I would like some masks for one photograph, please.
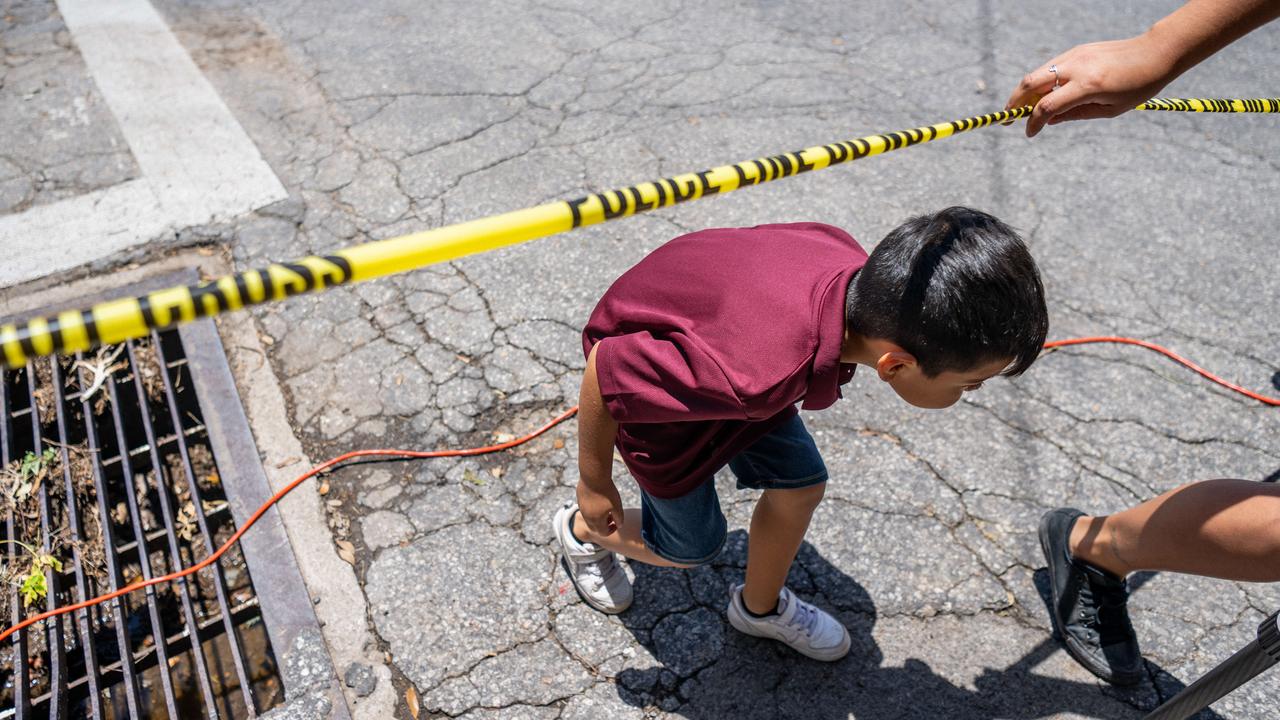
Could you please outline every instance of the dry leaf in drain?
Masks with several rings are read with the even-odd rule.
[[[346,540],[336,540],[335,543],[339,557],[352,566],[356,565],[355,548],[354,544]]]
[[[406,689],[405,698],[408,709],[411,715],[415,720],[419,717],[420,709],[417,693],[414,687],[411,686]]]
[[[177,535],[184,540],[189,542],[195,539],[199,531],[194,504],[189,500],[180,510],[176,519],[177,523]]]

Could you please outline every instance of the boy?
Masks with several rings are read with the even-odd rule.
[[[742,487],[763,490],[751,520],[745,583],[732,589],[727,617],[743,633],[777,639],[809,657],[832,662],[847,654],[851,641],[845,628],[825,612],[797,598],[783,584],[828,480],[825,466],[794,405],[813,411],[831,406],[858,364],[868,366],[910,404],[927,408],[946,408],[993,376],[1022,374],[1038,356],[1047,331],[1047,315],[1038,270],[1020,238],[998,219],[968,208],[955,207],[909,220],[886,237],[870,256],[846,233],[834,227],[813,223],[707,230],[673,239],[621,276],[600,300],[582,334],[587,363],[580,394],[578,502],[558,511],[553,523],[567,569],[583,600],[600,611],[619,614],[631,604],[632,591],[614,553],[658,566],[688,567],[709,562],[720,552],[727,530],[711,476],[727,463]],[[641,489],[641,508],[623,509],[610,472],[615,445]]]

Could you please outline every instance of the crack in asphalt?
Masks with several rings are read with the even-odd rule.
[[[254,220],[241,221],[232,242],[240,268],[460,219],[475,208],[460,190],[513,181],[518,162],[542,152],[578,169],[584,192],[596,163],[590,145],[635,136],[640,165],[658,175],[689,169],[676,148],[664,149],[657,129],[703,116],[712,105],[730,117],[766,121],[884,112],[887,99],[897,117],[933,123],[950,99],[924,99],[865,78],[880,70],[903,81],[971,74],[994,86],[996,67],[989,41],[975,43],[973,62],[914,68],[908,74],[875,56],[880,49],[921,36],[905,32],[841,35],[841,43],[814,48],[810,30],[778,28],[777,52],[808,53],[801,58],[775,59],[747,40],[704,38],[698,53],[652,41],[661,28],[682,24],[685,9],[675,5],[642,22],[618,23],[582,17],[600,35],[585,43],[560,10],[539,6],[537,13],[558,54],[510,89],[488,84],[482,90],[405,90],[343,92],[331,83],[341,67],[328,67],[324,34],[300,26],[286,53],[262,48],[272,34],[253,35],[253,50],[278,63],[277,98],[245,112],[253,137],[271,139],[262,150],[290,191],[290,200],[254,215],[287,225],[261,239],[248,232]],[[512,280],[481,262],[452,262],[381,281],[373,290],[336,288],[324,307],[303,300],[252,311],[264,335],[275,340],[266,349],[308,454],[317,458],[351,442],[394,441],[412,445],[461,446],[574,401],[579,363],[576,315],[509,307],[503,296]],[[944,473],[945,465],[899,434],[869,426],[863,428],[919,468],[943,496],[955,498],[960,517],[941,518],[917,495],[886,509],[867,499],[828,496],[826,503],[890,518],[921,520],[941,528],[965,566],[940,584],[948,606],[869,610],[858,601],[814,594],[849,616],[923,624],[946,619],[1007,618],[1040,634],[1037,609],[1021,606],[1023,575],[1036,571],[1005,528],[1016,522],[997,511],[978,512],[980,498],[1000,499],[1035,508],[1049,508],[1031,487],[1024,498],[1012,491],[962,486]],[[551,556],[546,582],[560,578],[547,525],[549,500],[572,494],[574,431],[568,431],[565,450],[529,452],[527,468],[516,471],[506,457],[467,464],[441,462],[414,474],[398,497],[379,508],[406,518],[428,490],[455,483],[446,474],[474,466],[485,486],[461,482],[461,492],[472,499],[461,518],[417,529],[403,542],[410,545],[462,527],[509,528],[522,544]],[[1180,435],[1143,417],[1085,417],[1016,382],[1014,398],[1034,405],[1034,421],[1011,416],[1005,405],[966,401],[993,428],[1007,428],[1032,446],[1060,456],[1072,467],[1077,492],[1094,478],[1121,497],[1141,501],[1156,489],[1103,452],[1081,448],[1091,427],[1124,426],[1192,448],[1220,443],[1276,459],[1280,452],[1224,430],[1222,435]],[[630,649],[654,647],[652,632],[663,621],[701,608],[719,615],[724,607],[702,599],[689,572],[680,581],[690,602],[648,608],[637,637],[594,665],[564,642],[558,624],[564,611],[549,586],[543,606],[547,621],[536,636],[472,661],[420,691],[424,699],[449,681],[471,682],[477,667],[521,649],[548,642],[593,678],[582,694],[608,684],[646,697],[644,712],[680,712],[712,665],[678,674],[674,686],[631,691],[608,666]],[[395,102],[412,99],[511,101],[512,105],[409,153],[396,137]],[[1099,311],[1064,292],[1054,308],[1120,330],[1120,322],[1139,321],[1160,335],[1191,341],[1274,371],[1274,363],[1249,349],[1196,335],[1150,306],[1146,317]],[[1266,601],[1238,585],[1248,603],[1233,619],[1182,618],[1202,631],[1187,657],[1158,658],[1164,666],[1183,666],[1212,634],[1241,627]],[[832,98],[779,105],[768,96],[773,84],[817,76],[839,89]],[[240,48],[233,33],[200,43],[204,64],[213,58],[231,73]],[[398,649],[392,668],[399,684],[414,682],[398,663],[412,648],[380,633],[372,606],[365,619],[381,647]],[[475,704],[458,713],[528,707],[568,709],[572,694],[541,703]],[[363,471],[331,476],[335,494],[357,499]],[[648,216],[662,227],[688,233],[702,221],[670,214]],[[370,553],[354,531],[361,584],[384,552]],[[1032,204],[1029,243],[1043,242],[1047,213]],[[1168,380],[1148,364],[1089,354],[1089,359],[1137,368]],[[568,194],[534,177],[532,193],[550,200]],[[296,23],[307,1],[279,9],[277,23]],[[351,505],[329,510],[362,522],[374,509]],[[514,145],[486,148],[491,133],[521,134]],[[996,199],[1008,192],[1001,163],[989,182]],[[451,149],[474,154],[475,164],[434,158]],[[999,139],[992,136],[981,152],[1001,159]],[[738,566],[713,566],[716,587]],[[715,101],[698,94],[705,85],[732,97]],[[812,570],[801,562],[797,574],[815,589]],[[722,82],[729,72],[749,73],[738,86]],[[1229,166],[1238,159],[1222,150],[1212,162]],[[989,579],[995,584],[965,593],[965,584]],[[750,500],[736,497],[724,505],[741,511]],[[1192,142],[1165,128],[1170,144]],[[792,674],[783,670],[773,681],[779,689]],[[1080,427],[1080,434],[1059,430],[1061,421]],[[487,474],[494,466],[508,469],[499,479]],[[519,351],[502,367],[498,354]],[[547,323],[522,332],[523,323]]]

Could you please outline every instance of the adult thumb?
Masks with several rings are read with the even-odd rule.
[[[1079,106],[1089,102],[1089,94],[1077,83],[1068,83],[1043,96],[1037,103],[1027,123],[1026,132],[1027,137],[1035,137],[1050,120]]]

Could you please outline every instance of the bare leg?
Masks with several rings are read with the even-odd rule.
[[[692,567],[672,562],[655,554],[646,547],[641,537],[641,527],[642,519],[641,510],[636,508],[628,508],[624,510],[625,517],[618,530],[607,536],[599,536],[592,532],[578,511],[574,517],[576,534],[584,541],[595,544],[634,560],[661,567]]]
[[[1075,557],[1122,576],[1141,570],[1173,571],[1233,580],[1269,582],[1280,581],[1280,486],[1242,480],[1220,479],[1188,484],[1115,515],[1080,518],[1072,529],[1069,547]]]
[[[824,495],[825,483],[804,488],[781,490],[765,490],[756,505],[750,527],[745,587],[743,591],[743,602],[749,610],[760,615],[774,609],[789,570],[806,532],[813,513]]]

